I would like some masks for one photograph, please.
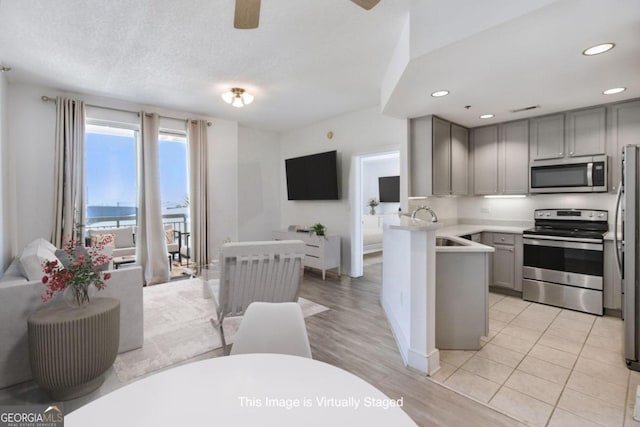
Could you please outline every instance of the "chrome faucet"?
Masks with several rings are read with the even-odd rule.
[[[431,217],[431,222],[438,222],[438,219],[436,214],[431,208],[424,205],[423,205],[413,210],[413,211],[411,215],[412,220],[416,220],[416,214],[421,210],[425,210],[429,212],[432,218]]]

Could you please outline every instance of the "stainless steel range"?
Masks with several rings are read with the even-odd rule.
[[[535,211],[535,227],[523,232],[523,299],[600,315],[603,315],[603,279],[604,251],[603,236],[608,230],[608,212],[603,210],[563,209],[544,209]]]

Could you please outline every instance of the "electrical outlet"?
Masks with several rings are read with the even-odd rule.
[[[481,213],[489,214],[490,213],[490,209],[486,207],[482,207],[481,209]]]

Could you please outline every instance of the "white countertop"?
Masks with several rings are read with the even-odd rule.
[[[514,234],[520,234],[529,227],[520,227],[492,225],[458,224],[456,225],[443,227],[435,232],[437,237],[446,237],[458,242],[466,244],[463,246],[436,246],[436,252],[495,252],[492,247],[479,243],[464,239],[458,236],[467,235],[484,232],[496,232]]]

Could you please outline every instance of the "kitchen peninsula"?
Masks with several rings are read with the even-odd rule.
[[[436,231],[442,224],[396,215],[386,218],[383,227],[383,266],[381,303],[394,333],[401,354],[405,364],[429,375],[435,373],[439,368],[439,354],[435,344],[435,249]]]

